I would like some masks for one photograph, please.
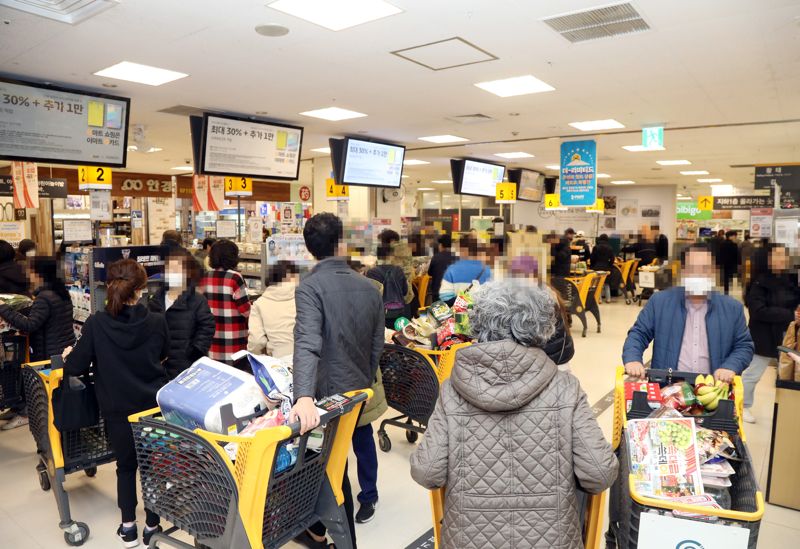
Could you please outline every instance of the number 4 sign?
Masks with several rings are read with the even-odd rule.
[[[111,190],[113,173],[111,169],[106,167],[90,166],[78,166],[78,172],[79,190]]]
[[[253,179],[239,176],[229,176],[225,178],[225,182],[224,186],[225,190],[225,195],[228,197],[247,197],[252,196],[253,192],[252,180]]]
[[[337,185],[332,178],[326,179],[326,196],[328,200],[345,200],[349,199],[349,186],[345,185]]]

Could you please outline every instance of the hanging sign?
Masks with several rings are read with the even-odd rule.
[[[653,127],[646,127],[642,128],[642,148],[649,150],[663,150],[664,146],[664,126],[655,126]]]
[[[223,177],[194,175],[193,178],[193,209],[196,211],[220,211],[223,206],[225,182]]]
[[[755,208],[761,209],[766,208],[772,208],[774,205],[774,197],[770,195],[741,195],[737,196],[717,196],[713,197],[713,210],[749,210]]]
[[[248,197],[253,195],[253,187],[252,178],[237,176],[230,176],[225,177],[224,188],[226,197]]]
[[[13,190],[13,202],[15,208],[39,208],[38,168],[36,164],[31,162],[12,162],[11,166]]]
[[[700,210],[705,211],[709,211],[713,210],[714,202],[714,198],[711,196],[698,196],[697,202],[697,206]]]
[[[80,190],[111,190],[113,173],[111,169],[107,167],[91,166],[78,166],[78,181]]]
[[[517,198],[517,185],[514,183],[507,183],[498,183],[496,186],[496,194],[495,192],[496,203],[501,204],[511,204],[516,202]]]
[[[337,185],[332,177],[331,178],[326,179],[326,196],[328,200],[349,200],[349,186],[345,185]]]
[[[38,198],[66,198],[68,194],[67,189],[67,180],[62,178],[38,178]],[[13,181],[11,176],[0,176],[0,197],[14,197],[13,186]]]
[[[554,209],[559,209],[560,207],[559,194],[546,194],[544,202],[545,208],[549,210]]]
[[[754,185],[755,189],[769,189],[775,184],[780,185],[782,189],[787,189],[796,190],[800,189],[800,164],[785,164],[781,165],[755,165],[755,178]]]
[[[595,204],[597,195],[596,166],[596,142],[592,139],[582,141],[566,142],[561,144],[560,197],[560,204],[567,207],[574,206],[591,206]]]
[[[708,220],[712,219],[712,210],[703,210],[699,208],[697,201],[678,201],[676,205],[676,216],[678,220]]]
[[[112,205],[111,190],[94,190],[90,192],[90,219],[93,221],[112,221],[113,217],[112,212]]]

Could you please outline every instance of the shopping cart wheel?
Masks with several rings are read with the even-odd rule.
[[[41,469],[37,467],[38,476],[39,478],[39,482],[40,486],[43,491],[49,491],[51,487],[50,480],[46,469]]]
[[[388,436],[385,431],[378,431],[378,438],[379,448],[384,452],[389,452],[391,449],[391,442]]]
[[[64,533],[64,538],[66,543],[71,546],[82,546],[89,537],[89,528],[87,524],[80,522],[74,522]]]
[[[406,431],[406,438],[408,442],[413,444],[414,443],[418,440],[418,433],[414,431]]]
[[[84,470],[85,475],[90,478],[95,476],[97,472],[97,467],[91,467]]]

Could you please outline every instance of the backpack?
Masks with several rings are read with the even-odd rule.
[[[367,276],[383,284],[383,299],[385,315],[388,318],[396,318],[403,315],[405,308],[405,291],[402,289],[405,282],[405,276],[401,268],[393,265],[379,265],[369,270]]]

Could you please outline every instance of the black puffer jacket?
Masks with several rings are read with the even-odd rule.
[[[590,256],[590,265],[593,270],[600,271],[611,271],[612,267],[614,263],[615,255],[608,241],[598,240]]]
[[[148,306],[151,312],[165,315],[170,335],[170,342],[168,358],[164,365],[170,378],[173,379],[198,359],[208,354],[216,328],[215,319],[211,312],[206,299],[201,293],[196,292],[193,287],[184,291],[165,313],[165,295],[163,291],[151,297]]]
[[[0,316],[16,329],[28,333],[32,352],[31,361],[48,360],[53,355],[60,355],[65,348],[74,344],[75,338],[73,327],[73,307],[69,298],[64,299],[51,290],[43,289],[35,292],[35,298],[27,314],[23,314],[14,310],[7,305],[0,305]]]
[[[30,296],[29,287],[29,282],[22,267],[17,263],[13,261],[0,264],[0,293],[5,293],[26,295]]]
[[[553,362],[557,365],[565,364],[570,361],[574,355],[574,343],[571,334],[565,325],[560,309],[556,310],[556,329],[554,334],[543,347],[544,351]]]
[[[768,357],[777,358],[778,354],[777,346],[782,344],[784,333],[788,326],[794,319],[794,311],[800,301],[800,291],[797,284],[797,279],[788,275],[778,275],[768,272],[757,279],[752,285],[746,297],[746,303],[750,316],[749,327],[756,354]]]

